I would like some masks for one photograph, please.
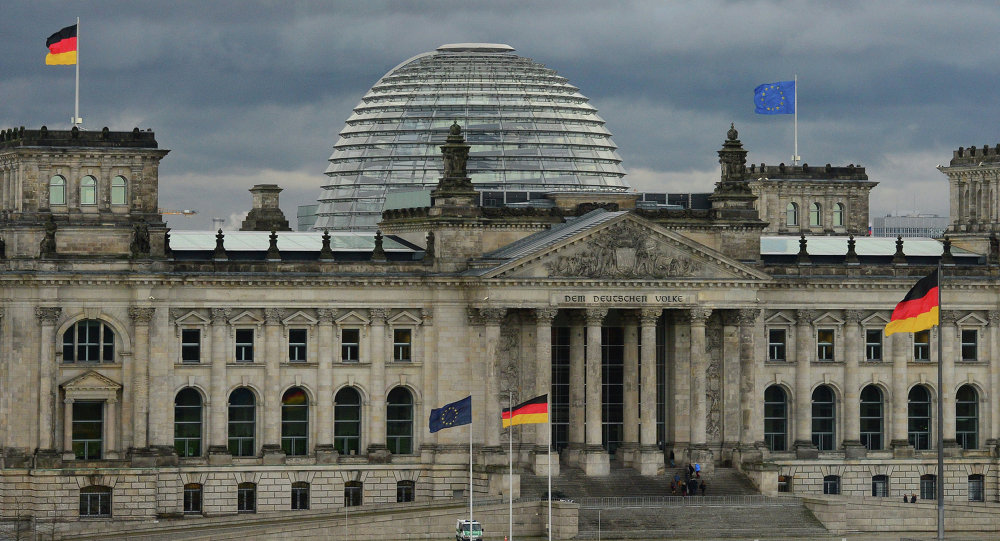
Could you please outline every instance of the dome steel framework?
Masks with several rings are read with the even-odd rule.
[[[542,193],[557,191],[621,192],[629,189],[619,155],[602,118],[581,92],[553,70],[530,59],[516,55],[508,44],[445,44],[435,51],[418,55],[393,68],[369,90],[347,120],[332,153],[317,211],[316,229],[349,230],[374,230],[390,191],[416,191],[433,189],[442,173],[440,150],[451,124],[458,121],[472,149],[467,166],[476,189],[490,194],[491,201],[509,204],[540,198]]]

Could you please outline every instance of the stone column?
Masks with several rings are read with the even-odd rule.
[[[106,413],[107,417],[104,426],[104,434],[106,442],[104,450],[104,456],[108,458],[116,458],[120,455],[119,451],[118,416],[118,411],[119,407],[117,398],[112,398],[106,402]]]
[[[167,455],[171,461],[176,460],[176,454],[173,437],[174,433],[173,424],[174,414],[172,406],[175,396],[173,381],[174,358],[171,354],[173,347],[179,344],[179,329],[171,324],[170,312],[162,309],[155,313],[149,327],[149,366],[148,371],[149,393],[149,405],[157,405],[148,409],[148,445],[158,450],[159,460],[162,465]],[[205,331],[203,328],[200,334],[204,335]]]
[[[265,464],[279,464],[284,462],[284,454],[281,444],[281,398],[280,363],[283,357],[281,353],[282,331],[281,322],[283,315],[283,310],[276,308],[265,308],[264,313],[264,354],[265,370],[263,390],[265,395],[261,401],[263,412],[263,443],[261,451]]]
[[[722,357],[719,367],[718,382],[719,387],[715,389],[709,384],[707,392],[710,396],[714,394],[718,403],[719,426],[715,428],[720,434],[724,460],[733,458],[733,450],[737,448],[741,434],[740,411],[740,382],[742,378],[740,350],[740,315],[738,310],[727,310],[723,312]],[[713,425],[708,423],[708,436],[713,435]],[[710,421],[713,415],[711,409],[708,413]]]
[[[639,342],[637,318],[633,314],[628,314],[624,318],[623,384],[623,440],[617,451],[618,458],[623,466],[630,467],[637,458],[639,442]]]
[[[500,417],[500,398],[499,376],[500,360],[498,354],[502,320],[506,315],[506,308],[481,308],[478,313],[484,327],[485,341],[484,360],[486,390],[485,394],[483,425],[485,430],[483,442],[485,447],[484,451],[491,455],[488,461],[493,461],[492,455],[499,455],[502,451],[500,445],[501,422]],[[472,377],[482,377],[479,373]]]
[[[861,329],[860,325],[863,314],[861,310],[848,310],[843,313],[845,317],[844,394],[841,410],[844,434],[842,444],[847,458],[860,458],[865,456],[867,451],[860,441],[860,400],[859,396],[860,376],[859,360],[864,357],[864,349],[861,339]]]
[[[315,449],[317,463],[336,463],[336,455],[333,445],[333,378],[334,318],[334,310],[320,307],[317,311],[318,322],[317,329],[317,374],[318,380],[317,385],[316,432],[316,442]]]
[[[912,333],[896,333],[890,337],[893,342],[892,355],[892,362],[891,405],[888,409],[891,415],[890,432],[890,447],[894,452],[894,457],[913,457],[913,450],[908,441],[908,411],[907,346],[912,338]]]
[[[431,408],[439,407],[438,390],[438,371],[428,368],[437,357],[437,341],[436,330],[434,326],[434,313],[432,308],[422,308],[421,313],[422,322],[418,339],[424,344],[418,359],[423,366],[422,373],[423,380],[424,412],[424,418],[429,418]],[[437,434],[425,433],[421,453],[421,463],[428,464],[434,462],[434,454],[437,449]]]
[[[369,458],[375,461],[385,461],[388,457],[388,452],[386,444],[386,408],[385,351],[385,327],[388,310],[380,308],[369,309],[370,319],[370,330],[371,360],[370,368],[371,390],[370,425],[371,439],[368,448]]]
[[[668,399],[673,407],[672,428],[670,436],[671,448],[675,453],[675,461],[679,464],[689,461],[690,430],[693,407],[690,400],[691,394],[690,370],[691,362],[691,330],[689,310],[674,310],[670,312],[673,317],[669,345],[672,351],[672,362],[668,363],[670,388],[668,392]]]
[[[143,449],[148,447],[147,430],[148,426],[149,400],[149,366],[150,362],[149,347],[149,324],[156,309],[152,307],[130,306],[128,310],[129,316],[133,321],[134,331],[132,384],[133,388],[132,397],[132,441],[135,448]]]
[[[990,377],[988,395],[994,399],[987,402],[989,408],[990,428],[989,436],[986,442],[986,447],[995,450],[1000,443],[1000,401],[995,398],[1000,392],[1000,370],[997,365],[1000,360],[1000,326],[1000,310],[989,310],[988,315],[989,324],[986,330],[988,338],[988,348],[987,353],[990,365],[989,369]]]
[[[54,419],[53,415],[57,393],[54,388],[55,372],[56,368],[53,351],[56,346],[55,339],[55,324],[60,318],[62,309],[58,307],[36,307],[35,313],[40,325],[38,381],[38,453],[43,454],[55,454],[53,438]]]
[[[227,361],[229,357],[229,343],[228,322],[231,312],[229,308],[212,308],[211,313],[212,326],[211,349],[211,375],[209,405],[209,446],[208,451],[210,464],[225,464],[231,462],[228,446],[228,402]]]
[[[640,363],[641,382],[640,395],[640,417],[639,452],[634,466],[641,475],[656,475],[664,462],[663,451],[658,448],[656,439],[657,433],[657,406],[656,325],[663,310],[650,308],[640,310],[639,321],[641,332]]]
[[[762,408],[762,396],[758,391],[759,378],[757,377],[755,348],[756,342],[756,325],[761,313],[760,309],[744,308],[737,311],[737,319],[739,326],[740,386],[740,447],[741,460],[753,460],[760,457],[756,445],[759,438],[754,429],[763,423]]]
[[[551,421],[553,413],[551,408],[552,400],[551,385],[552,365],[552,324],[559,310],[555,308],[538,308],[534,310],[536,326],[535,333],[536,338],[535,349],[536,366],[535,375],[535,395],[549,395],[549,417]],[[535,433],[534,474],[539,475],[548,475],[550,464],[554,475],[558,475],[559,469],[559,461],[557,456],[550,460],[549,453],[549,443],[551,439],[550,424],[534,425]]]
[[[797,310],[796,345],[797,358],[795,375],[794,424],[794,446],[797,458],[818,458],[818,451],[811,438],[811,364],[815,351],[815,332],[812,323],[816,316],[815,312],[811,310]]]
[[[706,426],[707,422],[707,411],[706,382],[709,363],[706,348],[705,325],[712,312],[709,308],[695,308],[690,310],[690,373],[689,371],[691,412],[689,442],[690,447],[689,462],[702,464],[703,468],[712,464],[712,456],[707,446]]]
[[[602,375],[602,323],[609,310],[602,308],[592,308],[585,311],[587,330],[586,367],[586,399],[585,406],[586,428],[586,445],[580,460],[586,476],[601,476],[608,475],[610,471],[609,455],[602,445]]]
[[[939,339],[942,340],[942,358],[937,361],[943,363],[943,387],[942,391],[943,403],[937,409],[943,416],[944,431],[943,436],[946,454],[958,453],[958,447],[956,433],[955,366],[954,360],[958,352],[955,346],[956,340],[958,312],[951,310],[940,311]],[[930,358],[935,358],[932,353]],[[934,346],[933,342],[930,346]]]
[[[63,439],[62,456],[63,460],[75,460],[75,454],[72,445],[72,431],[73,411],[74,398],[64,398],[63,427]]]
[[[568,447],[564,452],[568,463],[577,464],[579,460],[579,455],[585,441],[585,375],[586,371],[585,354],[584,327],[578,313],[574,313],[571,319],[570,349],[569,392],[569,408]]]

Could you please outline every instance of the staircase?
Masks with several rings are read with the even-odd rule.
[[[661,476],[645,477],[628,468],[613,468],[608,476],[599,478],[586,477],[581,470],[563,465],[559,476],[552,478],[552,491],[557,498],[571,499],[579,503],[579,539],[712,539],[743,538],[830,539],[831,535],[803,504],[795,497],[761,497],[744,475],[734,468],[716,468],[712,474],[701,476],[707,483],[706,496],[671,497],[670,483],[676,473],[683,480],[684,472],[681,468]],[[547,491],[547,477],[521,474],[521,498],[543,498]]]

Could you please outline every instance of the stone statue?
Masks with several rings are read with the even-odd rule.
[[[444,178],[463,178],[467,176],[466,167],[468,152],[467,146],[462,153],[462,149],[452,145],[461,145],[465,142],[461,134],[461,128],[456,122],[450,127],[448,140],[448,144],[442,147],[444,163]]]
[[[149,255],[150,251],[150,241],[148,224],[143,219],[138,223],[134,224],[132,238],[130,245],[130,249],[131,257],[135,258],[144,255]]]
[[[427,233],[426,237],[426,241],[425,258],[429,259],[434,257],[435,249],[434,243],[435,241],[435,236],[433,231]]]
[[[40,257],[53,257],[56,253],[56,240],[55,238],[57,227],[53,217],[49,214],[48,221],[44,224],[45,231],[44,236],[40,244]]]

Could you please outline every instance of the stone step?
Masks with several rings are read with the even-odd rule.
[[[682,468],[655,476],[641,476],[634,470],[627,468],[612,468],[609,476],[599,477],[586,477],[580,469],[563,466],[559,475],[552,479],[553,492],[566,498],[575,499],[592,497],[657,496],[671,496],[670,484],[675,474],[683,479],[684,473]],[[717,468],[713,473],[701,476],[707,483],[706,495],[749,495],[758,493],[742,473],[732,468]],[[547,491],[547,477],[524,473],[521,477],[521,498],[544,497]]]

